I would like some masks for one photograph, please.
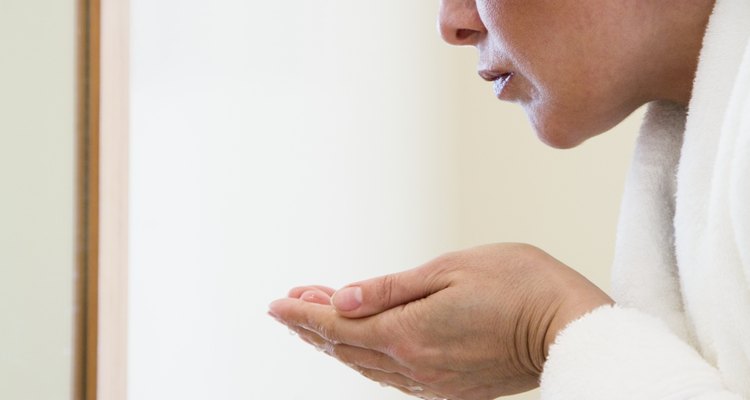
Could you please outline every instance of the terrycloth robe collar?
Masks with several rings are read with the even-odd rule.
[[[639,137],[623,200],[613,270],[613,294],[618,304],[639,309],[666,322],[673,332],[692,345],[712,364],[736,380],[747,380],[750,373],[746,355],[750,355],[750,341],[743,337],[732,337],[741,332],[750,332],[750,325],[734,330],[726,327],[750,322],[748,315],[736,315],[750,310],[750,299],[747,295],[750,278],[744,280],[749,259],[750,238],[738,237],[750,232],[749,225],[750,196],[745,200],[739,200],[750,182],[730,182],[750,176],[747,163],[749,147],[738,144],[741,118],[750,114],[750,110],[734,110],[750,92],[750,56],[748,42],[750,35],[750,2],[738,0],[718,0],[706,31],[690,102],[687,110],[668,103],[655,103],[650,106]]]

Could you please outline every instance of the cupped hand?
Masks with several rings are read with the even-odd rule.
[[[535,247],[519,244],[497,244],[448,254],[415,269],[352,284],[334,293],[330,288],[310,286],[292,289],[288,298],[275,301],[270,307],[270,314],[300,334],[301,338],[330,354],[369,378],[419,397],[432,399],[441,398],[467,400],[492,399],[529,390],[536,387],[550,345],[559,331],[571,321],[600,306],[613,303],[609,297],[581,275]]]

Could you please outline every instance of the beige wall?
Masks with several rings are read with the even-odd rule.
[[[75,39],[75,2],[71,0],[2,0],[0,6],[0,134],[0,399],[40,400],[69,399],[71,394],[74,259]]]

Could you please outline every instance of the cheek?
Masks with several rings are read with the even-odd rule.
[[[523,57],[518,57],[519,71],[524,78],[522,90],[526,96],[521,101],[540,139],[554,148],[570,148],[611,128],[638,106],[631,107],[625,94],[626,90],[618,82],[616,69],[599,53],[574,45],[566,45],[550,39],[547,45],[535,45],[539,42],[530,43]]]
[[[517,83],[518,101],[524,108],[540,139],[552,147],[561,148],[573,147],[594,136],[611,128],[639,106],[630,104],[626,98],[627,87],[617,83],[622,72],[611,45],[617,41],[612,36],[612,27],[596,13],[603,6],[597,1],[592,2],[561,0],[499,0],[477,2],[481,16],[487,25],[490,47],[520,75]]]

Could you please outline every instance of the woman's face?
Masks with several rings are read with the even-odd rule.
[[[455,45],[474,45],[479,51],[479,73],[484,79],[492,81],[496,96],[522,105],[541,140],[554,147],[569,148],[611,128],[644,103],[658,99],[687,101],[696,63],[678,60],[681,50],[667,47],[683,40],[677,37],[682,26],[674,26],[675,32],[665,31],[659,18],[669,18],[668,8],[652,4],[660,1],[549,0],[441,0],[440,29],[444,40]],[[691,49],[697,59],[702,32],[698,32],[697,48]]]

